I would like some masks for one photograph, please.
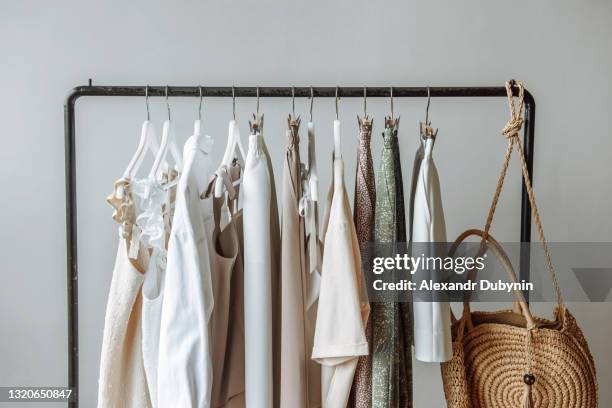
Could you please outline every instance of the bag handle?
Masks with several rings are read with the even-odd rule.
[[[516,274],[507,254],[499,243],[489,234],[485,239],[485,231],[477,229],[468,229],[458,237],[450,248],[448,256],[452,257],[455,253],[461,243],[471,236],[478,236],[482,238],[484,243],[484,252],[480,256],[484,255],[489,249],[501,263],[508,275],[511,282],[514,283],[518,282]],[[523,294],[520,290],[513,289],[513,293],[515,300],[515,312],[520,313],[525,317],[527,324],[527,329],[535,328],[536,324],[527,304]],[[464,299],[463,315],[458,332],[458,338],[461,339],[464,333],[466,324],[468,330],[473,329],[469,299]],[[467,279],[473,279],[470,275]],[[482,244],[479,252],[483,249]]]
[[[537,206],[525,157],[521,140],[519,134],[523,124],[524,85],[522,81],[508,80],[505,85],[509,104],[509,108],[511,116],[502,132],[508,140],[508,146],[505,155],[502,168],[497,184],[484,228],[483,240],[482,241],[483,245],[487,240],[495,212],[500,196],[512,153],[515,145],[516,145],[522,168],[522,175],[528,195],[529,201],[531,205],[531,215],[535,222],[537,236],[545,255],[547,269],[553,284],[559,309],[562,317],[565,315],[565,307],[560,287],[553,265],[550,253],[543,229],[542,223]],[[518,100],[518,111],[515,107],[513,92],[513,85],[517,86],[519,91]]]

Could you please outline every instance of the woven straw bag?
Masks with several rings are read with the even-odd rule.
[[[482,239],[478,257],[488,250],[493,253],[505,268],[512,282],[517,281],[512,265],[501,247],[489,234],[494,212],[497,205],[513,148],[516,144],[521,163],[523,175],[530,202],[539,240],[543,248],[546,259],[547,268],[552,280],[557,299],[553,320],[533,317],[521,291],[514,292],[516,301],[513,310],[490,312],[471,312],[469,298],[465,297],[463,315],[459,320],[453,319],[453,358],[448,362],[442,364],[442,374],[447,405],[451,408],[592,408],[598,407],[598,389],[594,362],[585,339],[575,319],[565,307],[543,231],[528,173],[519,134],[522,123],[522,113],[524,89],[522,83],[516,82],[519,89],[519,109],[516,113],[512,91],[513,81],[506,83],[511,114],[511,118],[504,130],[508,143],[508,148],[484,230],[469,230],[460,235],[451,248],[451,257],[460,243],[470,236],[478,236]],[[468,274],[468,279],[475,280],[475,270]]]

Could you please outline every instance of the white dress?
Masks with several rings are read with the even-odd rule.
[[[414,168],[419,170],[412,175],[417,178],[412,183],[413,190],[410,207],[412,211],[411,234],[411,240],[415,243],[434,242],[446,243],[446,229],[438,173],[432,157],[432,150],[434,143],[434,139],[428,138],[423,143],[416,155],[416,160],[420,160],[420,165],[415,164]],[[431,302],[417,301],[413,303],[414,317],[414,343],[416,359],[426,362],[445,362],[452,358],[450,307],[449,302]],[[440,277],[435,275],[430,278],[435,279]]]
[[[277,249],[279,244],[277,206],[271,167],[262,135],[258,133],[249,135],[249,147],[245,165],[241,194],[242,198],[244,227],[244,269],[245,349],[245,399],[247,408],[271,408],[278,405],[277,392],[274,388],[275,380],[275,365],[280,362],[275,360],[274,355],[280,348],[277,343],[278,335],[277,307],[278,263],[275,259],[280,254]]]
[[[212,369],[209,351],[209,321],[213,306],[213,299],[209,253],[210,232],[206,228],[205,220],[210,218],[200,197],[200,192],[205,190],[211,175],[210,164],[210,139],[204,136],[192,136],[186,142],[184,148],[184,169],[177,187],[174,218],[168,246],[165,286],[161,312],[157,391],[159,408],[208,408],[210,404],[212,381]]]
[[[344,183],[343,160],[337,157],[334,161],[333,187],[333,196],[324,228],[324,244],[321,282],[312,357],[316,361],[322,365],[321,375],[322,401],[322,408],[345,408],[347,404],[359,356],[368,355],[368,345],[365,333],[365,326],[369,312],[369,305],[361,303],[362,285],[360,253],[350,207]]]
[[[176,179],[162,185],[156,180],[148,178],[133,183],[133,192],[138,200],[141,211],[136,220],[139,244],[145,247],[151,254],[145,275],[142,290],[142,331],[143,335],[142,344],[142,353],[151,403],[153,408],[157,407],[157,379],[160,327],[166,264],[166,238],[169,230],[172,213],[171,192],[172,186],[176,184]]]

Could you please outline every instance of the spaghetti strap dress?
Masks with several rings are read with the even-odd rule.
[[[233,183],[240,180],[241,167],[235,162],[231,169],[222,168],[221,172],[230,180],[227,204],[225,197],[215,197],[211,195],[216,179],[211,182],[208,190],[207,199],[212,201],[214,227],[212,236],[213,250],[211,256],[212,266],[211,273],[215,305],[211,318],[210,330],[211,340],[211,352],[213,371],[213,379],[211,408],[242,408],[246,407],[245,396],[245,372],[244,299],[244,288],[242,230],[242,210],[234,211],[237,201],[238,189],[233,187]],[[229,221],[222,227],[222,217],[224,212],[229,212]]]

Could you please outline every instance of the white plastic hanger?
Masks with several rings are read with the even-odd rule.
[[[201,132],[202,112],[203,96],[203,90],[201,86],[199,86],[199,92],[200,98],[198,110],[198,119],[194,123],[194,128],[193,135],[196,139],[199,145],[208,153],[214,141],[209,135],[202,135]]]
[[[313,119],[313,113],[314,92],[311,86],[310,106],[309,117],[309,121],[307,125],[309,145],[309,154],[308,158],[309,164],[310,182],[310,191],[311,199],[316,202],[318,201],[318,175],[316,165],[315,142],[315,129]]]
[[[238,125],[236,121],[236,113],[235,90],[233,86],[232,88],[233,119],[229,123],[228,132],[228,136],[226,148],[222,159],[221,166],[230,166],[235,155],[237,148],[243,160],[246,158],[245,150],[241,142],[240,134]]]
[[[246,154],[241,141],[239,129],[236,119],[235,89],[232,86],[232,88],[233,119],[229,121],[227,144],[221,163],[219,167],[223,167],[230,168],[237,149],[243,161],[246,159]],[[217,178],[215,183],[214,196],[218,198],[222,196],[226,190],[221,178]]]
[[[168,119],[164,121],[163,128],[162,137],[159,150],[156,155],[154,163],[149,174],[149,178],[155,178],[162,164],[165,160],[167,152],[169,149],[174,161],[176,170],[180,172],[182,169],[182,156],[177,144],[174,131],[171,120],[170,107],[168,100],[168,88],[166,85],[166,102],[168,113]]]
[[[155,156],[159,149],[159,145],[155,133],[154,125],[150,121],[149,97],[148,92],[148,84],[145,88],[145,100],[147,111],[147,118],[142,125],[140,140],[137,148],[126,169],[123,174],[123,178],[128,180],[132,179],[140,167],[147,151],[150,151]]]
[[[336,87],[335,105],[336,111],[336,118],[334,121],[334,134],[333,132],[334,140],[334,158],[339,160],[342,156],[341,149],[341,125],[339,120],[338,109],[338,99],[339,101],[338,92],[338,87]]]

